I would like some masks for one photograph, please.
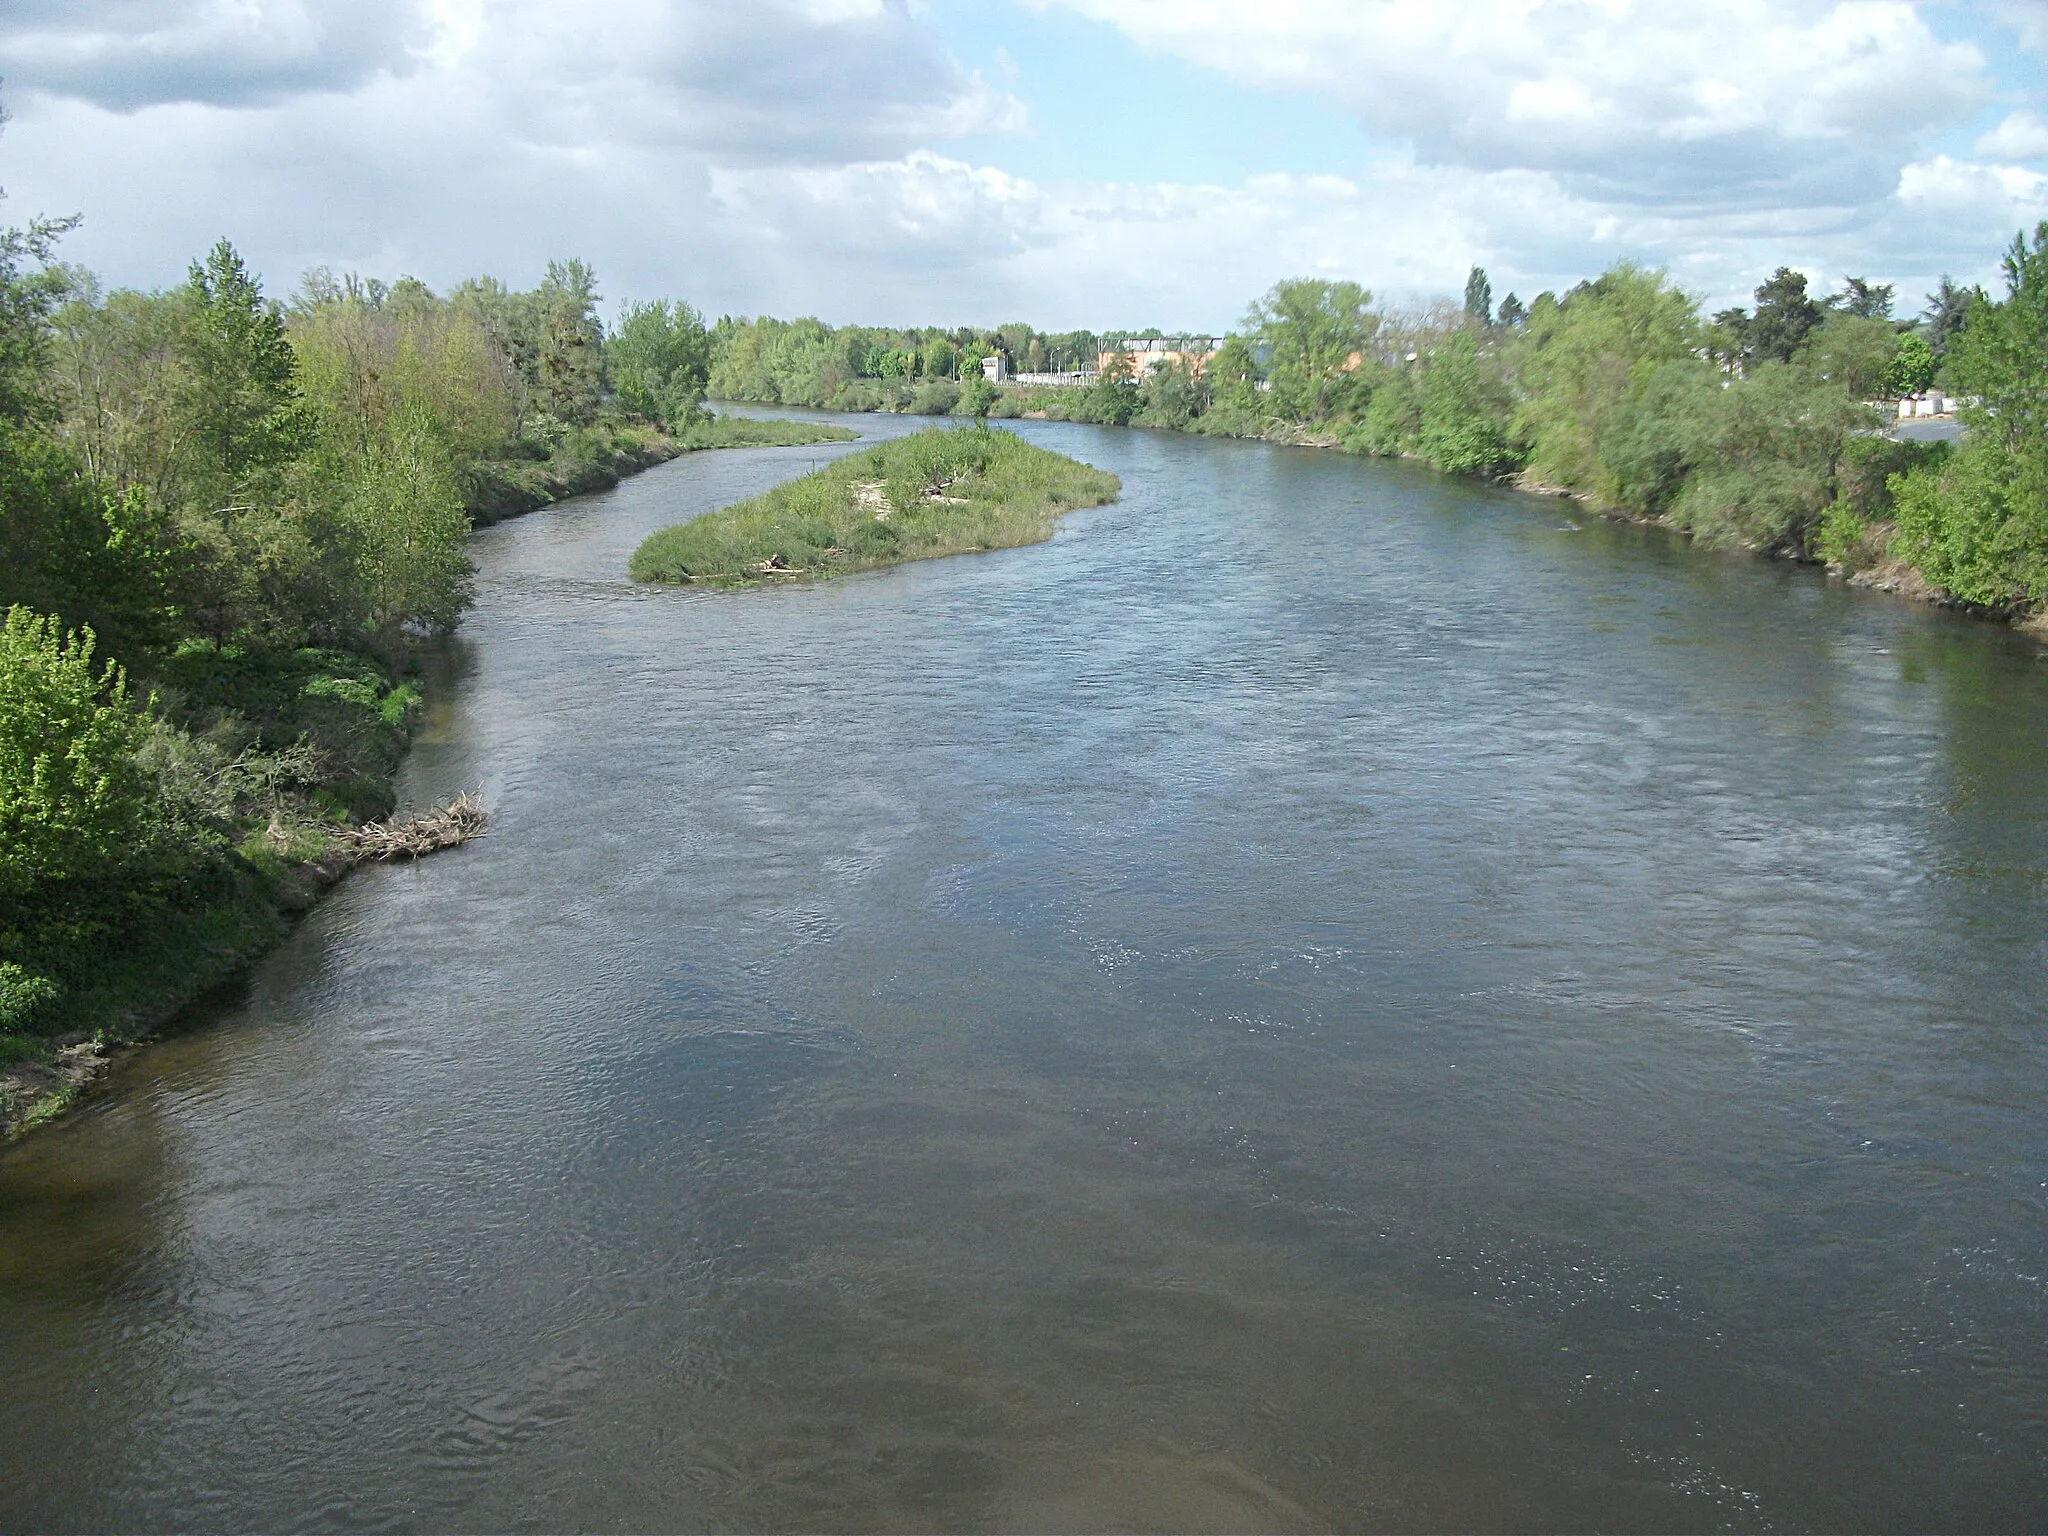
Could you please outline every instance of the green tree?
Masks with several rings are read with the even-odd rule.
[[[1693,470],[1670,508],[1673,519],[1709,544],[1738,545],[1810,557],[1822,517],[1838,497],[1842,467],[1853,435],[1874,429],[1877,417],[1838,382],[1822,381],[1803,368],[1766,361],[1730,387],[1693,394],[1687,402],[1695,409],[1676,423]]]
[[[1896,291],[1892,285],[1873,284],[1863,277],[1847,277],[1841,292],[1827,300],[1825,307],[1831,311],[1863,319],[1890,320]]]
[[[1492,473],[1514,461],[1506,436],[1512,409],[1504,388],[1486,365],[1471,333],[1460,331],[1433,350],[1422,376],[1419,445],[1421,454],[1440,469],[1452,473]]]
[[[1623,261],[1594,281],[1578,285],[1561,300],[1542,294],[1508,353],[1522,400],[1511,436],[1530,445],[1532,470],[1549,482],[1609,498],[1620,496],[1619,481],[1606,458],[1607,440],[1624,413],[1664,365],[1694,355],[1701,342],[1696,304],[1661,272]]]
[[[27,230],[0,230],[0,608],[21,604],[60,616],[67,625],[90,624],[109,636],[125,656],[167,638],[163,531],[140,496],[114,494],[82,470],[74,451],[51,433],[65,401],[54,385],[53,312],[78,283],[53,261],[54,244],[73,221],[41,222]]]
[[[203,482],[215,498],[232,498],[256,474],[290,460],[303,446],[307,431],[296,379],[296,361],[278,305],[268,301],[231,244],[223,238],[203,261],[191,264],[186,293],[190,314],[184,340],[187,381],[186,412]]]
[[[579,259],[550,261],[532,302],[537,326],[535,370],[540,405],[556,419],[576,426],[592,420],[602,399],[604,384],[603,330],[598,314],[599,298],[594,270]]]
[[[1971,305],[1981,294],[1981,290],[1957,285],[1948,274],[1943,274],[1935,291],[1928,295],[1928,305],[1922,316],[1928,328],[1928,340],[1937,358],[1944,357],[1950,341],[1966,326]]]
[[[1748,323],[1747,337],[1751,354],[1761,360],[1791,361],[1811,331],[1822,322],[1824,311],[1807,294],[1807,278],[1792,269],[1780,266],[1769,279],[1755,290],[1756,308]]]
[[[1142,404],[1139,418],[1147,424],[1175,430],[1183,430],[1207,409],[1210,388],[1205,378],[1197,378],[1191,365],[1184,360],[1153,367],[1140,387]]]
[[[122,669],[112,663],[96,664],[91,632],[66,633],[56,619],[16,607],[0,622],[0,961],[17,966],[16,984],[39,976],[65,982],[89,964],[98,947],[146,904],[154,888],[203,850],[190,834],[180,836],[156,782],[137,760],[150,726],[129,698]]]
[[[327,474],[343,488],[339,520],[347,535],[353,587],[371,627],[390,634],[410,627],[438,631],[451,630],[472,600],[472,567],[463,544],[470,527],[455,460],[433,416],[416,404],[396,412],[365,454]]]
[[[1933,385],[1940,364],[1929,340],[1917,332],[1907,332],[1899,337],[1896,349],[1885,370],[1885,388],[1891,396],[1900,397],[1925,391]]]
[[[1142,400],[1134,361],[1130,353],[1119,348],[1112,352],[1101,368],[1096,382],[1086,390],[1082,403],[1082,414],[1089,420],[1118,426],[1127,425],[1141,408]]]
[[[977,372],[970,377],[962,388],[958,403],[954,408],[954,413],[978,419],[985,419],[1001,392],[984,374]]]
[[[699,418],[709,377],[710,337],[698,312],[687,303],[658,300],[651,303],[627,305],[606,349],[614,388],[620,405],[672,430]]]
[[[1261,404],[1260,385],[1264,376],[1251,341],[1243,336],[1234,334],[1226,338],[1214,357],[1209,360],[1204,377],[1210,392],[1212,410],[1220,410],[1246,417],[1258,415]]]
[[[1469,271],[1464,290],[1464,312],[1468,318],[1484,328],[1494,325],[1491,282],[1482,266],[1473,265]]]
[[[1876,398],[1884,392],[1887,373],[1898,351],[1899,333],[1887,319],[1858,315],[1846,308],[1827,314],[1822,323],[1809,333],[1798,355],[1799,364],[1823,380],[1840,384],[1852,397],[1860,400]]]
[[[1380,321],[1370,309],[1371,294],[1356,283],[1306,279],[1283,280],[1249,308],[1244,321],[1247,334],[1269,357],[1266,370],[1274,412],[1302,421],[1322,421],[1353,405],[1361,405],[1370,391],[1364,370]]]

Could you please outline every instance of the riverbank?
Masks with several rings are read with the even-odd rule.
[[[1041,542],[1051,537],[1060,515],[1115,499],[1122,486],[1117,477],[982,425],[952,430],[933,428],[881,445],[726,508],[659,531],[643,542],[629,561],[632,578],[644,582],[729,586],[803,577],[819,579],[916,560]]]
[[[473,526],[484,527],[576,496],[610,489],[626,477],[691,452],[747,447],[799,446],[857,440],[858,434],[833,424],[713,415],[666,433],[647,425],[620,425],[602,433],[587,432],[542,459],[504,459],[487,461],[474,472],[468,496]]]
[[[278,656],[192,647],[170,658],[149,684],[193,726],[179,759],[155,765],[193,802],[213,799],[226,844],[218,868],[196,877],[191,900],[147,910],[111,945],[90,986],[75,987],[44,1007],[36,1034],[0,1034],[0,1143],[61,1117],[124,1050],[157,1034],[200,998],[245,972],[354,868],[358,827],[390,815],[396,803],[395,783],[424,694],[411,659],[308,648]],[[717,417],[670,437],[648,429],[616,429],[603,452],[502,466],[480,476],[473,521],[479,527],[600,489],[687,453],[727,447],[791,445],[853,440],[858,434],[833,425]]]
[[[1092,425],[1258,441],[1414,462],[1455,478],[1507,485],[1530,493],[1570,500],[1595,515],[1665,528],[1712,547],[1735,548],[1757,556],[1819,566],[1845,582],[2009,627],[2048,642],[2048,608],[2028,603],[1986,604],[1949,592],[1896,552],[1888,475],[1935,462],[1954,447],[1956,438],[1905,433],[1851,441],[1886,441],[1901,449],[1896,464],[1879,465],[1874,475],[1855,460],[1842,465],[1843,495],[1820,519],[1812,545],[1784,541],[1774,545],[1738,537],[1711,538],[1678,516],[1604,499],[1580,488],[1550,484],[1528,471],[1462,471],[1445,469],[1420,450],[1370,450],[1336,424],[1317,424],[1217,410],[1176,426],[1150,420],[1096,421],[1074,410],[1086,391],[1004,385],[987,411],[987,420],[1077,421]],[[847,408],[878,413],[943,415],[954,397],[902,391],[893,397],[869,400]]]

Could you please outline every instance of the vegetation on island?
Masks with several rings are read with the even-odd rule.
[[[823,469],[716,512],[658,531],[636,549],[629,568],[636,581],[737,585],[799,577],[822,578],[914,560],[1040,542],[1050,537],[1062,513],[1114,499],[1121,486],[1116,477],[982,424],[948,430],[934,427],[842,458]]]

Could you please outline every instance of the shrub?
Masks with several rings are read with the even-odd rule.
[[[1975,436],[1946,463],[1916,468],[1891,480],[1899,532],[1895,551],[1918,567],[1931,581],[1963,600],[1995,607],[2048,599],[2048,512],[2021,491],[2009,456],[1997,444]]]
[[[11,962],[0,961],[0,1041],[35,1030],[41,1010],[58,996],[60,989],[47,978],[34,974]],[[0,1064],[4,1064],[5,1055],[0,1055]]]
[[[950,415],[961,400],[961,387],[949,380],[933,379],[921,384],[914,393],[908,411],[913,414],[940,416]]]
[[[147,722],[129,703],[123,671],[111,662],[98,669],[93,665],[94,637],[90,630],[66,634],[56,620],[16,606],[0,627],[0,901],[19,901],[44,882],[97,879],[132,859],[137,849],[153,842],[161,820],[160,801],[134,757],[146,734]]]
[[[1414,451],[1422,428],[1419,393],[1406,373],[1389,373],[1375,391],[1359,424],[1344,435],[1345,445],[1353,451],[1379,456],[1395,456]]]
[[[46,975],[61,984],[90,968],[105,943],[143,913],[159,908],[201,864],[208,841],[173,815],[155,777],[138,758],[154,724],[131,703],[118,665],[95,666],[91,631],[66,633],[57,620],[16,607],[0,627],[0,955],[30,978]],[[26,1007],[32,981],[15,977],[16,1007]]]

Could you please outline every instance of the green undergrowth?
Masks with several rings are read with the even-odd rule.
[[[1111,500],[1121,491],[1118,478],[1000,431],[977,426],[950,430],[935,427],[858,453],[746,501],[655,533],[633,554],[630,571],[639,581],[736,585],[795,577],[822,578],[919,559],[1040,542],[1050,537],[1060,514]]]
[[[341,871],[333,834],[346,824],[388,815],[395,804],[394,777],[421,695],[398,661],[332,648],[261,650],[190,641],[138,668],[130,679],[98,671],[88,648],[17,612],[6,629],[11,683],[0,699],[0,747],[15,741],[21,721],[44,720],[42,754],[24,768],[2,751],[4,827],[26,829],[0,848],[0,1075],[0,1123],[0,1134],[32,1122],[71,1091],[55,1078],[57,1042],[71,1036],[111,1044],[145,1034],[264,951]],[[60,716],[64,751],[49,753],[49,721]],[[63,793],[81,772],[90,796]]]

